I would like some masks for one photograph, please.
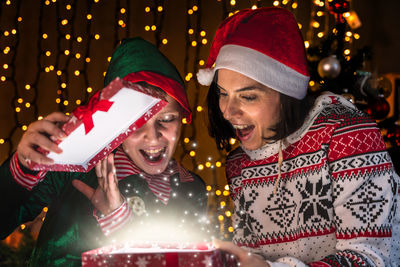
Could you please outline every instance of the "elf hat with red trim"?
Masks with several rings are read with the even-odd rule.
[[[309,76],[304,43],[297,23],[293,15],[284,8],[267,7],[269,8],[245,9],[226,19],[220,25],[212,43],[205,69],[200,70],[197,74],[197,79],[201,85],[210,85],[215,75],[215,71],[222,68],[232,70],[240,73],[283,94],[299,99],[304,98],[307,91]]]
[[[189,105],[183,80],[176,68],[153,44],[139,37],[131,38],[123,39],[121,43],[116,49],[113,54],[105,78],[105,85],[111,82],[114,78],[119,77],[131,82],[138,82],[142,81],[160,88],[179,103],[187,113],[185,115],[188,123],[190,123],[192,114]]]

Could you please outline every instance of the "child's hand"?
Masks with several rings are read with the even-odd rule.
[[[106,158],[101,161],[95,166],[96,174],[98,178],[98,187],[94,189],[83,182],[79,180],[73,180],[72,183],[75,188],[81,192],[90,200],[97,210],[99,210],[102,214],[107,215],[109,214],[121,206],[124,201],[124,199],[119,190],[118,185],[118,180],[116,176],[116,172],[114,164],[114,154],[109,154]]]
[[[36,148],[39,147],[45,150],[50,151],[56,153],[62,153],[62,151],[54,141],[57,139],[62,139],[66,137],[66,135],[61,129],[58,125],[67,121],[69,118],[68,116],[60,112],[54,112],[40,120],[36,121],[30,124],[27,130],[22,137],[18,145],[17,150],[18,159],[20,163],[26,167],[28,167],[27,161],[30,160],[37,163],[44,164],[52,164],[53,160],[49,158],[45,155],[37,151]]]
[[[238,262],[240,267],[270,267],[270,266],[261,256],[254,254],[250,253],[244,249],[243,249],[236,245],[231,242],[222,241],[218,240],[214,240],[213,242],[216,247],[231,254],[235,256]]]

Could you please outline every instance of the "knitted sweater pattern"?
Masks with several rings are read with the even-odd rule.
[[[399,177],[394,171],[392,164],[379,130],[375,122],[342,97],[334,95],[323,95],[317,99],[315,104],[301,128],[281,142],[270,143],[257,150],[249,151],[239,147],[230,154],[227,160],[227,176],[235,209],[233,215],[234,235],[233,242],[263,256],[267,259],[288,264],[292,266],[302,266],[306,263],[310,266],[388,266],[400,263],[394,256],[398,252],[399,244],[393,244],[392,228],[399,225],[399,212],[396,212],[399,195],[398,191]],[[281,167],[281,177],[278,181],[278,152],[281,145],[283,160]],[[274,187],[277,182],[277,189],[274,194]]]

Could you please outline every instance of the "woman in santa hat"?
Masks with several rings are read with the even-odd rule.
[[[34,171],[29,169],[28,160],[43,164],[53,164],[52,160],[36,150],[37,147],[57,153],[62,151],[53,140],[65,138],[65,134],[58,125],[70,118],[62,113],[56,112],[30,125],[18,145],[17,151],[0,167],[0,208],[2,216],[0,231],[3,239],[21,224],[34,219],[45,207],[49,207],[34,250],[30,260],[29,266],[82,266],[81,253],[105,245],[110,241],[167,239],[168,235],[175,234],[174,239],[190,239],[186,234],[189,229],[199,228],[197,223],[206,210],[207,202],[207,192],[201,178],[185,169],[172,158],[179,140],[182,120],[184,116],[190,122],[191,114],[185,90],[184,83],[174,65],[152,44],[140,38],[129,38],[123,40],[114,52],[105,77],[106,86],[116,77],[165,94],[168,104],[125,140],[119,148],[96,165],[94,169],[87,173]],[[153,223],[158,223],[155,229]]]
[[[242,10],[222,22],[215,35],[206,67],[198,72],[198,79],[201,84],[210,86],[207,99],[209,111],[210,133],[215,139],[219,149],[231,151],[230,138],[237,138],[241,145],[229,153],[226,163],[226,173],[234,205],[233,222],[233,242],[216,242],[217,246],[235,255],[243,266],[400,266],[399,234],[399,177],[395,172],[376,123],[343,97],[326,92],[314,100],[306,95],[309,79],[304,43],[295,18],[289,11],[279,8],[260,8],[253,10]]]

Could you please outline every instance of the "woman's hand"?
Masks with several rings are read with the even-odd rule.
[[[231,254],[235,256],[238,261],[240,267],[270,267],[270,266],[261,256],[254,254],[250,253],[244,249],[243,249],[236,245],[231,242],[222,241],[218,240],[214,240],[214,245],[218,248]]]
[[[110,154],[104,159],[96,164],[95,168],[98,179],[98,187],[94,189],[83,182],[76,179],[72,181],[73,186],[82,193],[90,200],[97,210],[99,210],[104,216],[109,214],[121,206],[124,200],[124,199],[119,190],[118,185],[118,180],[116,176],[116,172],[114,164],[114,154]]]
[[[26,167],[28,167],[28,160],[41,164],[52,164],[53,160],[49,158],[45,155],[37,151],[36,148],[39,147],[45,150],[56,153],[62,153],[62,151],[54,141],[58,139],[62,139],[66,137],[66,135],[58,125],[65,122],[70,118],[68,116],[60,112],[54,112],[47,116],[41,120],[36,121],[30,124],[27,130],[23,135],[18,145],[17,150],[18,159],[20,163]]]

